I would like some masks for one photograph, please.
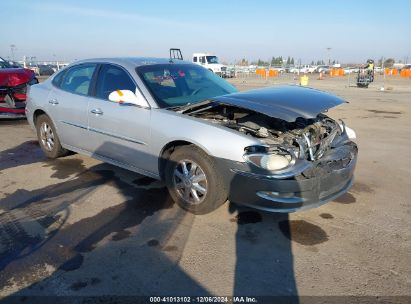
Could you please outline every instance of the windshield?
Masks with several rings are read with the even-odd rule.
[[[9,63],[2,58],[0,56],[0,69],[5,68],[9,68],[11,67]]]
[[[218,57],[214,56],[206,56],[207,62],[210,64],[218,64]]]
[[[237,89],[223,79],[212,72],[200,66],[192,64],[161,64],[140,66],[135,69],[155,99],[160,108],[180,106],[199,102],[210,99],[214,97],[231,93],[237,92]]]

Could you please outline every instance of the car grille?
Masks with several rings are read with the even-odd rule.
[[[357,146],[351,142],[335,149],[331,149],[325,153],[323,158],[315,162],[315,166],[303,172],[302,175],[306,178],[312,178],[331,173],[331,172],[341,170],[348,167],[351,163],[356,157],[358,151]]]

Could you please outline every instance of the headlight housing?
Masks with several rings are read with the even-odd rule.
[[[283,171],[294,165],[296,158],[294,152],[288,149],[281,147],[277,146],[273,147],[263,146],[252,146],[245,148],[246,152],[244,155],[244,159],[248,162],[253,164],[256,166],[269,171]]]

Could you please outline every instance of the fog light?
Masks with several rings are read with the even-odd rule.
[[[268,200],[281,203],[301,203],[305,201],[305,199],[301,197],[295,196],[295,193],[282,193],[270,191],[261,191],[257,192],[257,195],[262,198]]]

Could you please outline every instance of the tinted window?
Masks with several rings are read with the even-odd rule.
[[[96,67],[96,65],[85,64],[85,65],[74,66],[67,71],[63,80],[60,87],[64,90],[78,94],[84,95],[88,95],[89,90],[92,77]]]
[[[10,68],[10,66],[7,62],[3,61],[0,61],[0,69],[6,68]]]
[[[215,56],[206,56],[207,60],[208,63],[212,64],[216,63],[214,64],[218,64],[218,58]]]
[[[193,62],[197,62],[197,57],[193,57]]]
[[[136,86],[131,78],[127,72],[121,68],[116,66],[110,65],[104,65],[100,71],[99,74],[96,89],[96,97],[108,100],[108,97],[111,92],[118,90],[129,90],[135,93]]]
[[[202,67],[195,64],[157,64],[155,65],[148,65],[137,67],[137,72],[156,100],[160,107],[167,107],[184,105],[190,103],[194,103],[206,100],[218,96],[232,93],[237,91],[234,87],[223,79],[212,72]]]
[[[52,82],[55,86],[60,87],[60,86],[62,79],[63,78],[66,71],[62,71],[60,72],[53,78]]]

